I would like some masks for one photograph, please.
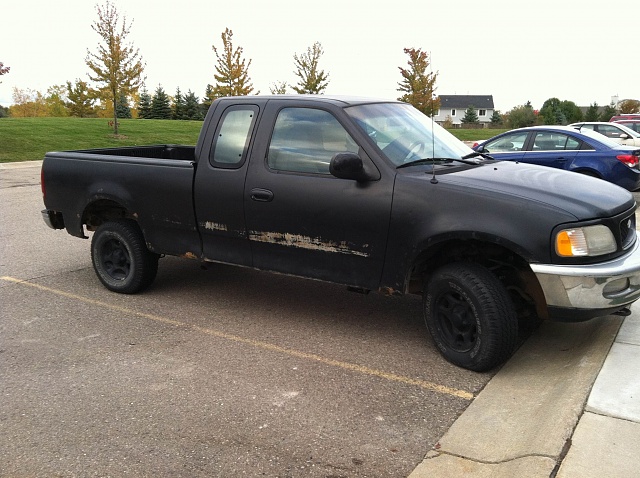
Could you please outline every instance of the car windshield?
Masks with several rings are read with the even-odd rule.
[[[445,159],[462,160],[464,157],[475,152],[454,136],[411,105],[403,103],[376,103],[374,104],[359,105],[346,108],[346,112],[373,141],[384,155],[396,166],[415,162],[425,159]]]

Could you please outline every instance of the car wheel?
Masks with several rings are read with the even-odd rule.
[[[452,263],[441,267],[427,282],[423,297],[423,306],[426,325],[440,353],[450,362],[461,367],[478,372],[487,371],[505,362],[512,354],[516,346],[518,338],[518,323],[514,305],[505,287],[488,269],[473,263]]]
[[[91,246],[91,256],[94,269],[98,277],[105,287],[115,292],[131,294],[145,290],[153,281],[157,273],[159,256],[147,249],[142,232],[135,221],[124,219],[104,222],[94,233]]]

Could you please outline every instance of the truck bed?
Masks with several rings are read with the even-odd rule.
[[[115,156],[138,157],[156,159],[169,159],[195,161],[195,146],[166,144],[164,145],[153,145],[141,146],[121,147],[80,150],[73,152],[80,153]]]

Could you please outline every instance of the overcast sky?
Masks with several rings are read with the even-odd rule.
[[[201,99],[208,83],[213,84],[216,60],[212,44],[222,50],[221,34],[227,27],[233,31],[233,45],[243,47],[243,58],[252,61],[248,72],[255,89],[267,95],[275,82],[297,83],[292,55],[303,53],[316,41],[325,49],[319,67],[329,74],[328,94],[368,96],[396,99],[400,95],[397,89],[401,77],[398,68],[408,66],[404,48],[418,48],[431,54],[438,94],[493,95],[495,107],[503,113],[530,100],[536,110],[550,97],[573,101],[581,106],[609,104],[615,95],[622,99],[640,99],[640,52],[635,39],[640,17],[640,1],[606,2],[563,0],[524,2],[509,0],[321,0],[317,1],[269,0],[113,0],[120,14],[133,22],[128,40],[138,47],[145,63],[146,85],[151,94],[160,85],[172,96],[177,86],[184,92],[191,90]],[[13,87],[45,92],[49,86],[87,78],[88,69],[84,61],[88,49],[96,52],[100,39],[90,26],[97,18],[94,0],[0,0],[0,60],[12,70],[0,78],[0,105],[11,105]]]

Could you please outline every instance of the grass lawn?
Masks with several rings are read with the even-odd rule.
[[[120,120],[119,137],[114,137],[112,127],[108,126],[109,119],[101,118],[4,118],[0,119],[0,162],[41,160],[47,151],[54,151],[152,144],[181,144],[194,145],[197,140],[203,122],[197,121],[144,120],[126,119]]]
[[[46,152],[55,151],[138,145],[165,144],[176,144],[195,145],[203,122],[195,121],[149,120],[125,119],[120,120],[119,137],[114,137],[112,129],[108,124],[109,119],[103,118],[0,118],[0,162],[26,161],[43,159]],[[485,129],[450,129],[451,133],[463,141],[472,141],[486,139],[507,130]]]

